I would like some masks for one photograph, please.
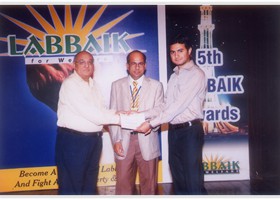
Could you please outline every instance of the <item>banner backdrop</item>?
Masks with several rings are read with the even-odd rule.
[[[57,189],[57,173],[54,160],[54,156],[56,133],[56,113],[59,89],[62,81],[73,72],[73,55],[82,50],[87,50],[95,56],[95,79],[102,87],[102,92],[108,106],[109,102],[110,87],[112,82],[127,75],[125,63],[127,53],[134,49],[139,49],[147,55],[147,76],[161,81],[166,89],[167,80],[172,71],[166,40],[179,31],[189,33],[196,45],[193,57],[198,65],[204,70],[208,78],[208,92],[204,111],[205,115],[204,126],[206,131],[203,155],[203,163],[205,174],[205,180],[234,180],[249,179],[248,137],[245,95],[244,82],[245,78],[242,73],[242,68],[229,67],[228,55],[223,48],[216,44],[214,38],[216,25],[212,21],[212,13],[216,10],[210,6],[157,6],[123,5],[95,6],[61,5],[11,6],[6,5],[0,7],[0,22],[1,26],[0,35],[0,109],[1,115],[0,138],[0,192],[28,190]],[[109,133],[104,130],[103,139],[103,148],[99,173],[98,186],[115,185],[115,166],[112,146]],[[167,143],[168,127],[165,123],[159,136],[162,154],[160,158],[158,182],[172,182],[168,164],[168,154]],[[220,33],[224,30],[219,29]]]
[[[157,12],[157,6],[48,6],[38,5],[36,6],[1,6],[0,15],[1,31],[0,35],[1,65],[0,70],[1,90],[1,128],[0,132],[1,144],[0,168],[1,184],[0,192],[24,190],[57,188],[54,156],[56,133],[56,113],[59,89],[62,81],[73,71],[73,55],[82,50],[86,50],[92,53],[95,59],[95,70],[94,79],[102,86],[104,98],[108,106],[110,95],[110,87],[112,82],[127,75],[125,62],[127,53],[134,49],[142,50],[147,56],[147,63],[148,67],[146,75],[159,80]],[[103,136],[103,149],[98,184],[98,186],[115,184],[115,167],[112,146],[108,131]]]
[[[246,87],[246,71],[247,59],[246,55],[249,51],[248,42],[251,36],[246,31],[246,24],[251,23],[249,14],[252,7],[216,6],[166,6],[167,26],[166,30],[167,36],[167,40],[174,35],[181,33],[185,33],[189,37],[193,44],[192,56],[196,63],[205,73],[208,79],[208,90],[204,107],[204,119],[205,139],[203,151],[203,164],[206,181],[225,180],[244,180],[249,179],[249,159],[248,136],[247,94]],[[168,74],[170,75],[172,68],[169,68]]]

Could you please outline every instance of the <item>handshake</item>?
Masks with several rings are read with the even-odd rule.
[[[143,112],[129,111],[126,112],[122,111],[116,113],[119,114],[120,118],[120,124],[123,129],[127,129],[132,130],[137,132],[142,133],[146,135],[150,133],[152,128],[149,122],[145,120],[145,116]]]

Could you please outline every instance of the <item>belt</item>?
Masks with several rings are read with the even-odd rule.
[[[130,134],[135,135],[139,133],[140,132],[132,131],[131,130]]]
[[[170,124],[169,122],[169,127],[171,130],[183,128],[186,128],[194,125],[201,124],[201,120],[200,119],[197,119],[183,123],[177,124]]]
[[[67,128],[63,127],[58,127],[59,132],[60,131],[69,132],[75,134],[77,134],[85,136],[96,136],[98,137],[103,135],[103,132],[102,131],[94,132],[82,132]]]

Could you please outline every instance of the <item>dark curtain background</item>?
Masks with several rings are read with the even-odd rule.
[[[252,188],[264,194],[280,194],[280,109],[280,29],[280,6],[261,6],[250,11],[252,14],[252,21],[250,29],[253,40],[250,41],[250,45],[252,49],[249,53],[250,66],[248,66],[249,84],[249,128],[250,132],[249,139],[250,161],[251,180]]]

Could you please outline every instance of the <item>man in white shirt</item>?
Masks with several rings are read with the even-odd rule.
[[[152,109],[144,113],[147,121],[135,130],[141,132],[146,132],[153,127],[157,126],[164,123],[169,123],[168,143],[169,147],[169,163],[174,185],[174,193],[182,195],[199,194],[205,194],[206,192],[204,185],[204,174],[202,166],[202,152],[204,133],[201,121],[203,118],[203,105],[205,98],[207,86],[207,80],[203,71],[192,61],[191,56],[192,48],[187,38],[183,35],[179,35],[170,41],[170,54],[171,60],[176,66],[173,71],[174,71],[169,80],[165,97],[165,101],[162,107],[161,113],[155,119],[150,119],[154,112]]]
[[[119,124],[120,118],[116,111],[107,109],[103,101],[101,92],[97,84],[93,79],[94,67],[94,59],[92,55],[84,50],[75,55],[74,60],[74,72],[66,79],[63,82],[60,90],[57,114],[58,118],[57,124],[58,128],[55,154],[58,173],[59,194],[76,194],[78,195],[85,194],[89,195],[96,194],[96,189],[99,165],[99,161],[102,149],[102,129],[104,124]]]

